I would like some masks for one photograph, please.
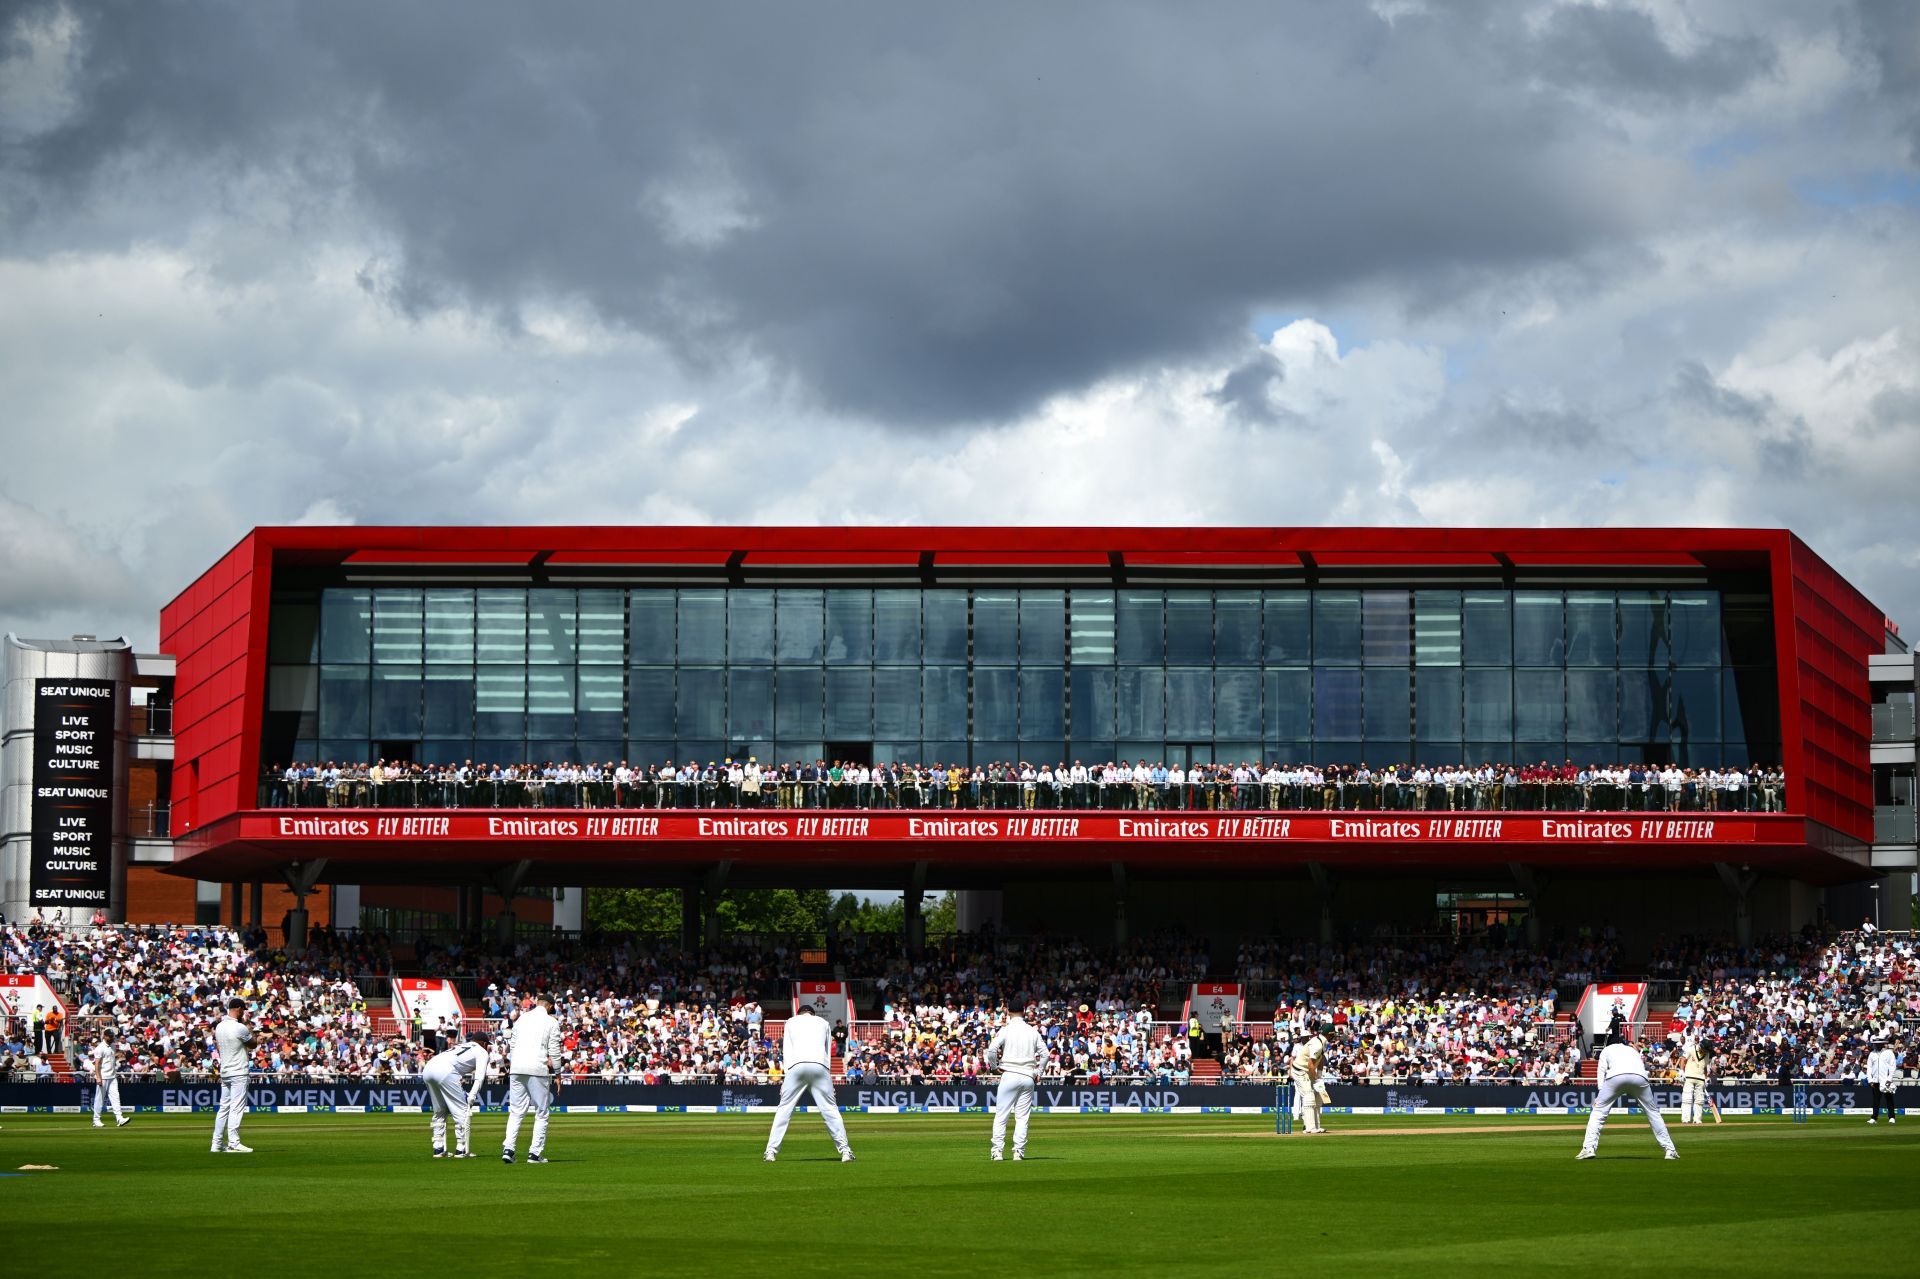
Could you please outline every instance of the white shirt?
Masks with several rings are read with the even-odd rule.
[[[1868,1082],[1883,1087],[1892,1085],[1896,1064],[1896,1055],[1890,1047],[1883,1047],[1869,1054],[1866,1064],[1866,1075]]]
[[[1326,1045],[1324,1039],[1317,1033],[1294,1045],[1292,1052],[1292,1070],[1295,1075],[1304,1078],[1311,1077],[1324,1056]]]
[[[1007,1074],[1035,1078],[1046,1060],[1047,1050],[1043,1037],[1020,1017],[1012,1017],[993,1037],[985,1051],[987,1065],[997,1067]]]
[[[1648,1077],[1648,1071],[1641,1053],[1629,1044],[1618,1043],[1609,1045],[1602,1050],[1598,1060],[1599,1078],[1603,1081],[1618,1075],[1637,1075],[1643,1078]]]
[[[225,1017],[217,1024],[214,1034],[220,1077],[224,1079],[246,1078],[250,1065],[248,1046],[253,1042],[253,1030],[230,1015]]]
[[[113,1045],[103,1041],[90,1050],[88,1056],[95,1065],[97,1078],[103,1082],[117,1079],[118,1057]]]
[[[540,1005],[536,1004],[521,1014],[510,1030],[509,1073],[536,1076],[550,1076],[558,1067],[561,1052],[558,1021]]]
[[[796,1014],[786,1022],[782,1040],[782,1069],[788,1069],[801,1064],[813,1064],[825,1067],[830,1066],[831,1029],[823,1017],[811,1013]]]
[[[444,1079],[459,1078],[467,1083],[469,1097],[477,1097],[486,1080],[488,1072],[488,1051],[479,1044],[469,1041],[434,1056],[428,1063],[422,1075]]]

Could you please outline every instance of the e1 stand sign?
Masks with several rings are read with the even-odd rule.
[[[35,700],[30,900],[32,907],[109,908],[112,882],[112,828],[114,813],[117,685],[112,681],[37,679]]]

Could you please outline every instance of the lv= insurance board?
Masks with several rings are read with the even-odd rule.
[[[35,907],[102,909],[109,907],[112,881],[112,829],[114,810],[116,684],[110,681],[37,679],[35,697],[30,902]]]

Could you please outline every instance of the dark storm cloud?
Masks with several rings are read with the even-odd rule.
[[[31,174],[43,219],[137,163],[277,183],[292,206],[345,202],[397,256],[376,278],[400,306],[480,305],[511,323],[527,301],[570,297],[669,344],[694,367],[765,356],[830,409],[900,422],[992,421],[1116,370],[1227,349],[1254,308],[1386,279],[1400,287],[1573,255],[1639,234],[1649,210],[1681,202],[1680,176],[1627,152],[1571,89],[1694,100],[1735,91],[1771,57],[1757,41],[1713,41],[1681,54],[1638,15],[1576,8],[1532,30],[1499,4],[1456,4],[1385,20],[1358,4],[823,6],[446,5],[235,0],[225,4],[75,5],[85,32],[73,110],[60,125],[16,146],[9,166]]]

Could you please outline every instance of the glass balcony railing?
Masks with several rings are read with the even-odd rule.
[[[172,705],[163,703],[136,704],[130,707],[130,729],[134,736],[162,737],[171,735]]]
[[[1916,844],[1916,808],[1909,806],[1884,805],[1876,807],[1874,843],[1879,844]]]
[[[1901,742],[1914,740],[1916,735],[1916,723],[1915,706],[1910,703],[1887,703],[1872,706],[1872,741],[1877,742]]]
[[[128,837],[139,839],[164,839],[169,837],[170,806],[163,804],[145,806],[135,805],[129,807],[128,818]]]

